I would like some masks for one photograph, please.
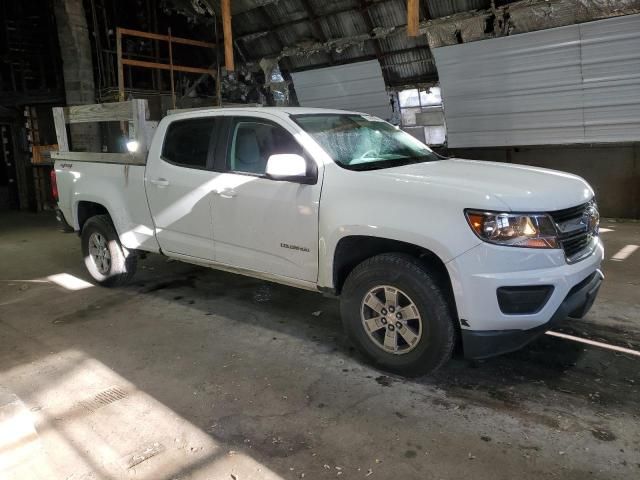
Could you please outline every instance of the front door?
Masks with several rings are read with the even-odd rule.
[[[260,117],[234,117],[230,122],[224,171],[216,181],[216,194],[213,198],[213,218],[216,261],[235,267],[313,282],[317,281],[318,243],[318,218],[321,181],[311,185],[269,179],[265,175],[266,163],[271,154],[297,154],[305,156],[309,162],[313,161],[294,138],[291,132],[275,122]]]

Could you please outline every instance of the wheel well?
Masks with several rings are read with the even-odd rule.
[[[82,230],[83,226],[88,219],[94,216],[103,214],[110,215],[106,208],[102,205],[94,202],[84,201],[80,201],[78,204],[77,213],[78,223],[80,233]]]
[[[407,254],[418,259],[427,270],[431,273],[435,280],[446,296],[453,315],[457,319],[457,311],[450,277],[446,267],[442,261],[436,254],[425,248],[408,243],[389,239],[365,236],[349,236],[340,240],[336,248],[334,259],[333,277],[335,293],[339,294],[346,279],[350,273],[358,264],[371,257],[384,253],[402,253]]]

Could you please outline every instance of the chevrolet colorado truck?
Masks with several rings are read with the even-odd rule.
[[[142,165],[125,165],[75,159],[55,161],[59,208],[65,220],[80,234],[85,265],[96,283],[106,286],[120,286],[132,278],[140,252],[158,253],[177,260],[245,275],[339,297],[345,332],[366,358],[385,369],[408,375],[430,372],[447,362],[458,343],[466,357],[480,359],[519,349],[561,319],[583,317],[594,301],[603,278],[599,268],[604,252],[598,233],[599,217],[592,188],[580,177],[557,171],[498,163],[442,157],[411,136],[377,117],[355,112],[300,108],[216,108],[170,114],[160,121]]]

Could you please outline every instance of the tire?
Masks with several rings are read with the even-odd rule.
[[[87,220],[82,229],[81,239],[82,251],[86,267],[89,273],[96,282],[103,286],[114,287],[123,285],[130,281],[135,273],[137,266],[137,256],[133,253],[122,247],[117,233],[108,215],[96,215]],[[99,258],[107,258],[109,262],[101,262]],[[104,248],[97,248],[101,244]],[[98,259],[94,256],[98,252]]]
[[[433,372],[450,360],[455,344],[456,334],[453,317],[445,296],[432,277],[416,258],[403,254],[381,254],[364,261],[353,270],[345,281],[341,297],[341,313],[345,330],[351,341],[367,359],[383,369],[406,376],[414,376]],[[387,294],[391,299],[392,303],[387,303]],[[370,308],[369,304],[375,305],[376,309]],[[393,298],[399,299],[393,304]]]

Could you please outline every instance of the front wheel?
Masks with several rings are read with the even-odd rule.
[[[358,265],[347,278],[341,296],[341,312],[345,329],[350,339],[367,358],[384,369],[405,375],[417,375],[433,372],[450,359],[455,343],[454,319],[443,293],[429,273],[417,259],[403,254],[383,254],[371,258]]]
[[[102,285],[111,287],[125,284],[132,278],[135,273],[137,265],[137,256],[122,247],[117,233],[108,215],[97,215],[87,220],[83,227],[81,237],[82,251],[86,267],[88,271],[95,281]]]

